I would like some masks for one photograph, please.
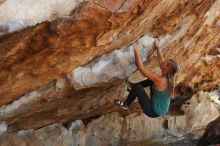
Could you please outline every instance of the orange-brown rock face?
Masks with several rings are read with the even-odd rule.
[[[77,119],[85,119],[117,110],[112,103],[112,99],[119,96],[123,96],[124,86],[122,79],[126,78],[131,74],[126,74],[124,78],[120,78],[116,76],[112,75],[110,79],[104,81],[106,75],[96,77],[104,80],[101,83],[95,83],[76,90],[74,83],[70,82],[69,73],[78,67],[90,63],[93,59],[96,63],[96,58],[117,49],[124,47],[144,35],[159,37],[161,48],[166,58],[173,58],[179,62],[181,66],[181,70],[177,76],[177,83],[182,83],[189,86],[194,90],[209,89],[220,83],[220,61],[219,57],[220,31],[220,0],[209,0],[181,1],[171,0],[165,1],[153,0],[149,1],[141,0],[126,0],[122,1],[116,0],[95,0],[81,3],[76,9],[74,9],[68,18],[61,18],[48,22],[44,22],[17,32],[6,34],[0,38],[0,103],[0,121],[6,121],[12,129],[19,129],[36,128],[57,122],[66,122]],[[158,71],[155,52],[149,48],[148,53],[148,58],[146,66],[154,71]],[[119,59],[112,62],[124,61]],[[88,65],[91,69],[94,65]]]
[[[120,46],[132,41],[135,37],[135,35],[125,38],[124,32],[131,31],[133,19],[143,13],[148,13],[156,3],[156,1],[149,2],[139,1],[134,1],[131,3],[125,1],[117,10],[113,11],[108,10],[104,2],[100,4],[93,2],[86,2],[79,8],[72,13],[72,18],[68,19],[59,19],[50,23],[46,22],[33,27],[28,28],[22,31],[2,37],[0,41],[1,59],[0,86],[1,90],[0,93],[1,97],[0,101],[0,105],[7,103],[27,92],[35,89],[57,78],[63,74],[69,72],[76,67],[86,63],[93,58],[104,53],[120,47]],[[113,4],[116,5],[117,1]]]

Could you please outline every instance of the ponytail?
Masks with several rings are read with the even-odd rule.
[[[180,67],[174,60],[170,59],[169,58],[168,70],[167,77],[166,75],[168,82],[168,92],[169,96],[173,99],[175,96],[175,89],[174,91],[175,87],[175,76],[176,72],[180,69]]]

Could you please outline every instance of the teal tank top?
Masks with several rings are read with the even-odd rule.
[[[168,88],[167,86],[164,90],[160,91],[156,91],[154,86],[153,84],[152,103],[152,108],[154,112],[158,115],[166,115],[167,111],[168,112],[170,104],[170,98],[168,94]]]

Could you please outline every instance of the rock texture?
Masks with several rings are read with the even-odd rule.
[[[134,146],[135,142],[137,144],[142,141],[146,144],[147,140],[152,139],[157,140],[160,144],[170,144],[174,145],[179,143],[187,145],[195,145],[195,143],[189,143],[190,139],[196,139],[201,136],[207,124],[214,119],[219,115],[218,109],[214,106],[212,102],[207,102],[208,99],[205,93],[201,93],[194,96],[189,102],[194,106],[188,106],[183,109],[187,113],[182,116],[168,116],[151,119],[142,113],[138,112],[125,116],[121,114],[115,112],[95,118],[90,122],[86,126],[81,120],[77,120],[73,122],[68,124],[64,127],[62,124],[58,123],[35,130],[23,130],[12,133],[8,133],[6,132],[1,134],[0,139],[2,146],[20,145],[43,146],[45,145],[50,146],[58,145],[67,146],[105,146],[109,145],[116,146],[118,145],[123,146]],[[209,133],[218,134],[218,127],[215,127],[215,130],[213,129],[206,130],[206,138]],[[215,121],[210,123],[208,127],[212,128]],[[208,140],[209,139],[217,139],[213,136],[209,136]],[[183,141],[184,139],[188,139],[188,141]]]
[[[198,143],[198,146],[204,146],[214,144],[220,144],[220,134],[219,129],[220,131],[220,117],[219,117],[207,125],[205,132],[201,138],[200,139]]]
[[[146,144],[149,139],[156,141],[162,144],[174,144],[178,146],[178,143],[194,145],[196,144],[189,141],[191,140],[196,139],[202,135],[207,124],[214,119],[219,116],[219,111],[215,104],[211,102],[206,93],[199,93],[195,95],[188,102],[191,104],[186,104],[182,107],[186,114],[181,116],[167,116],[156,118],[150,118],[143,114],[137,111],[126,116],[126,114],[115,112],[100,116],[101,117],[93,117],[88,124],[84,121],[79,120],[66,124],[65,127],[60,123],[53,124],[36,130],[31,129],[29,130],[22,130],[12,133],[6,131],[8,127],[4,124],[0,125],[0,129],[2,132],[0,138],[1,146],[18,146],[22,145],[43,146],[45,145],[50,146],[58,145],[67,146],[105,146],[109,145],[116,146],[133,146],[142,142]],[[208,132],[218,136],[218,124],[214,126],[212,121],[210,128],[203,137],[203,139],[208,136],[212,139],[216,139],[215,136],[209,136]],[[214,131],[212,127],[214,127]]]
[[[0,41],[1,59],[1,71],[0,78],[1,84],[0,86],[2,90],[0,92],[1,96],[0,105],[6,104],[22,94],[46,84],[62,75],[62,74],[70,72],[74,68],[84,64],[102,54],[118,48],[130,42],[138,36],[141,31],[135,33],[130,29],[136,27],[138,19],[132,20],[140,13],[145,13],[145,17],[154,5],[155,7],[157,1],[148,2],[140,1],[132,1],[132,3],[125,1],[121,4],[116,2],[114,5],[118,5],[117,9],[113,11],[109,10],[108,6],[103,0],[99,3],[90,1],[92,2],[86,2],[71,14],[74,18],[64,19],[59,19],[52,22],[51,23],[47,22],[42,23],[34,27],[27,28],[22,31],[2,37]]]
[[[71,146],[72,142],[73,143],[71,134],[66,128],[61,125],[63,124],[55,124],[36,130],[37,131],[30,130],[24,131],[20,131],[16,133],[12,134],[6,134],[2,136],[1,137],[0,142],[1,140],[1,146],[13,146],[11,145],[18,146],[25,146],[29,145],[34,146],[45,146],[43,145],[52,146]]]
[[[169,0],[164,1],[154,0],[149,1],[141,0],[126,0],[122,1],[112,0],[83,1],[76,7],[74,6],[68,17],[59,18],[37,24],[12,33],[6,29],[1,29],[3,34],[0,38],[0,110],[0,121],[5,121],[8,125],[8,129],[12,131],[22,129],[38,128],[58,122],[65,123],[79,119],[87,121],[92,118],[118,110],[111,101],[116,97],[126,97],[124,80],[132,75],[136,69],[134,63],[132,48],[128,45],[138,39],[144,53],[143,60],[147,60],[146,67],[154,71],[159,73],[159,69],[156,61],[155,52],[151,48],[153,37],[158,37],[160,46],[166,58],[173,58],[179,62],[181,66],[181,70],[177,76],[177,84],[183,87],[189,87],[192,92],[204,89],[209,90],[218,85],[220,81],[220,61],[219,57],[220,27],[220,0],[197,0],[193,1],[187,0],[183,1]],[[135,73],[130,79],[134,81],[140,78],[139,74]],[[131,113],[139,109],[138,105],[131,107]],[[6,1],[0,3],[0,7],[5,4]]]

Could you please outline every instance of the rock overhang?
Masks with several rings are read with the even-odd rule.
[[[134,61],[132,58],[132,49],[128,47],[126,56],[126,48],[131,42],[144,35],[157,37],[161,40],[160,47],[167,58],[175,58],[183,68],[177,76],[177,83],[184,83],[190,86],[194,90],[209,89],[219,84],[219,59],[218,55],[206,56],[210,49],[219,45],[220,35],[219,23],[219,10],[217,9],[220,4],[219,0],[215,1],[196,1],[192,2],[162,1],[141,1],[121,2],[114,1],[113,7],[117,4],[117,8],[107,7],[109,4],[103,1],[89,2],[82,3],[72,14],[71,18],[61,18],[49,22],[45,22],[5,36],[0,39],[1,55],[0,73],[1,101],[1,114],[4,110],[9,111],[9,117],[1,115],[3,119],[11,123],[12,127],[21,128],[35,128],[52,123],[58,119],[62,122],[67,122],[74,117],[81,118],[87,118],[94,115],[107,113],[114,110],[111,100],[116,96],[123,96],[124,92],[124,84],[120,81],[131,75],[135,70]],[[147,45],[148,50],[142,54],[148,55],[148,61],[146,66],[156,72],[158,72],[154,51],[150,49],[150,45]],[[112,67],[116,66],[114,73],[119,73],[114,76],[108,73],[112,71],[108,66],[102,68],[101,74],[97,74],[98,69],[100,72],[100,67],[96,66],[94,59],[98,57],[104,59],[109,58],[110,63],[104,62]],[[87,75],[81,80],[81,74],[75,76],[77,80],[73,81],[73,71],[81,68],[85,69],[85,72],[90,72],[92,80],[87,79]],[[109,53],[114,51],[112,57],[104,54]],[[102,81],[99,80],[101,75],[105,76]],[[36,97],[38,91],[41,91],[41,95]],[[82,80],[85,86],[79,85]],[[117,52],[112,50],[123,48]],[[86,109],[86,103],[91,105]],[[37,123],[31,125],[34,119]],[[97,102],[99,106],[94,107]],[[19,105],[24,108],[19,109]],[[67,77],[63,74],[69,74]],[[75,82],[79,79],[79,83]]]

